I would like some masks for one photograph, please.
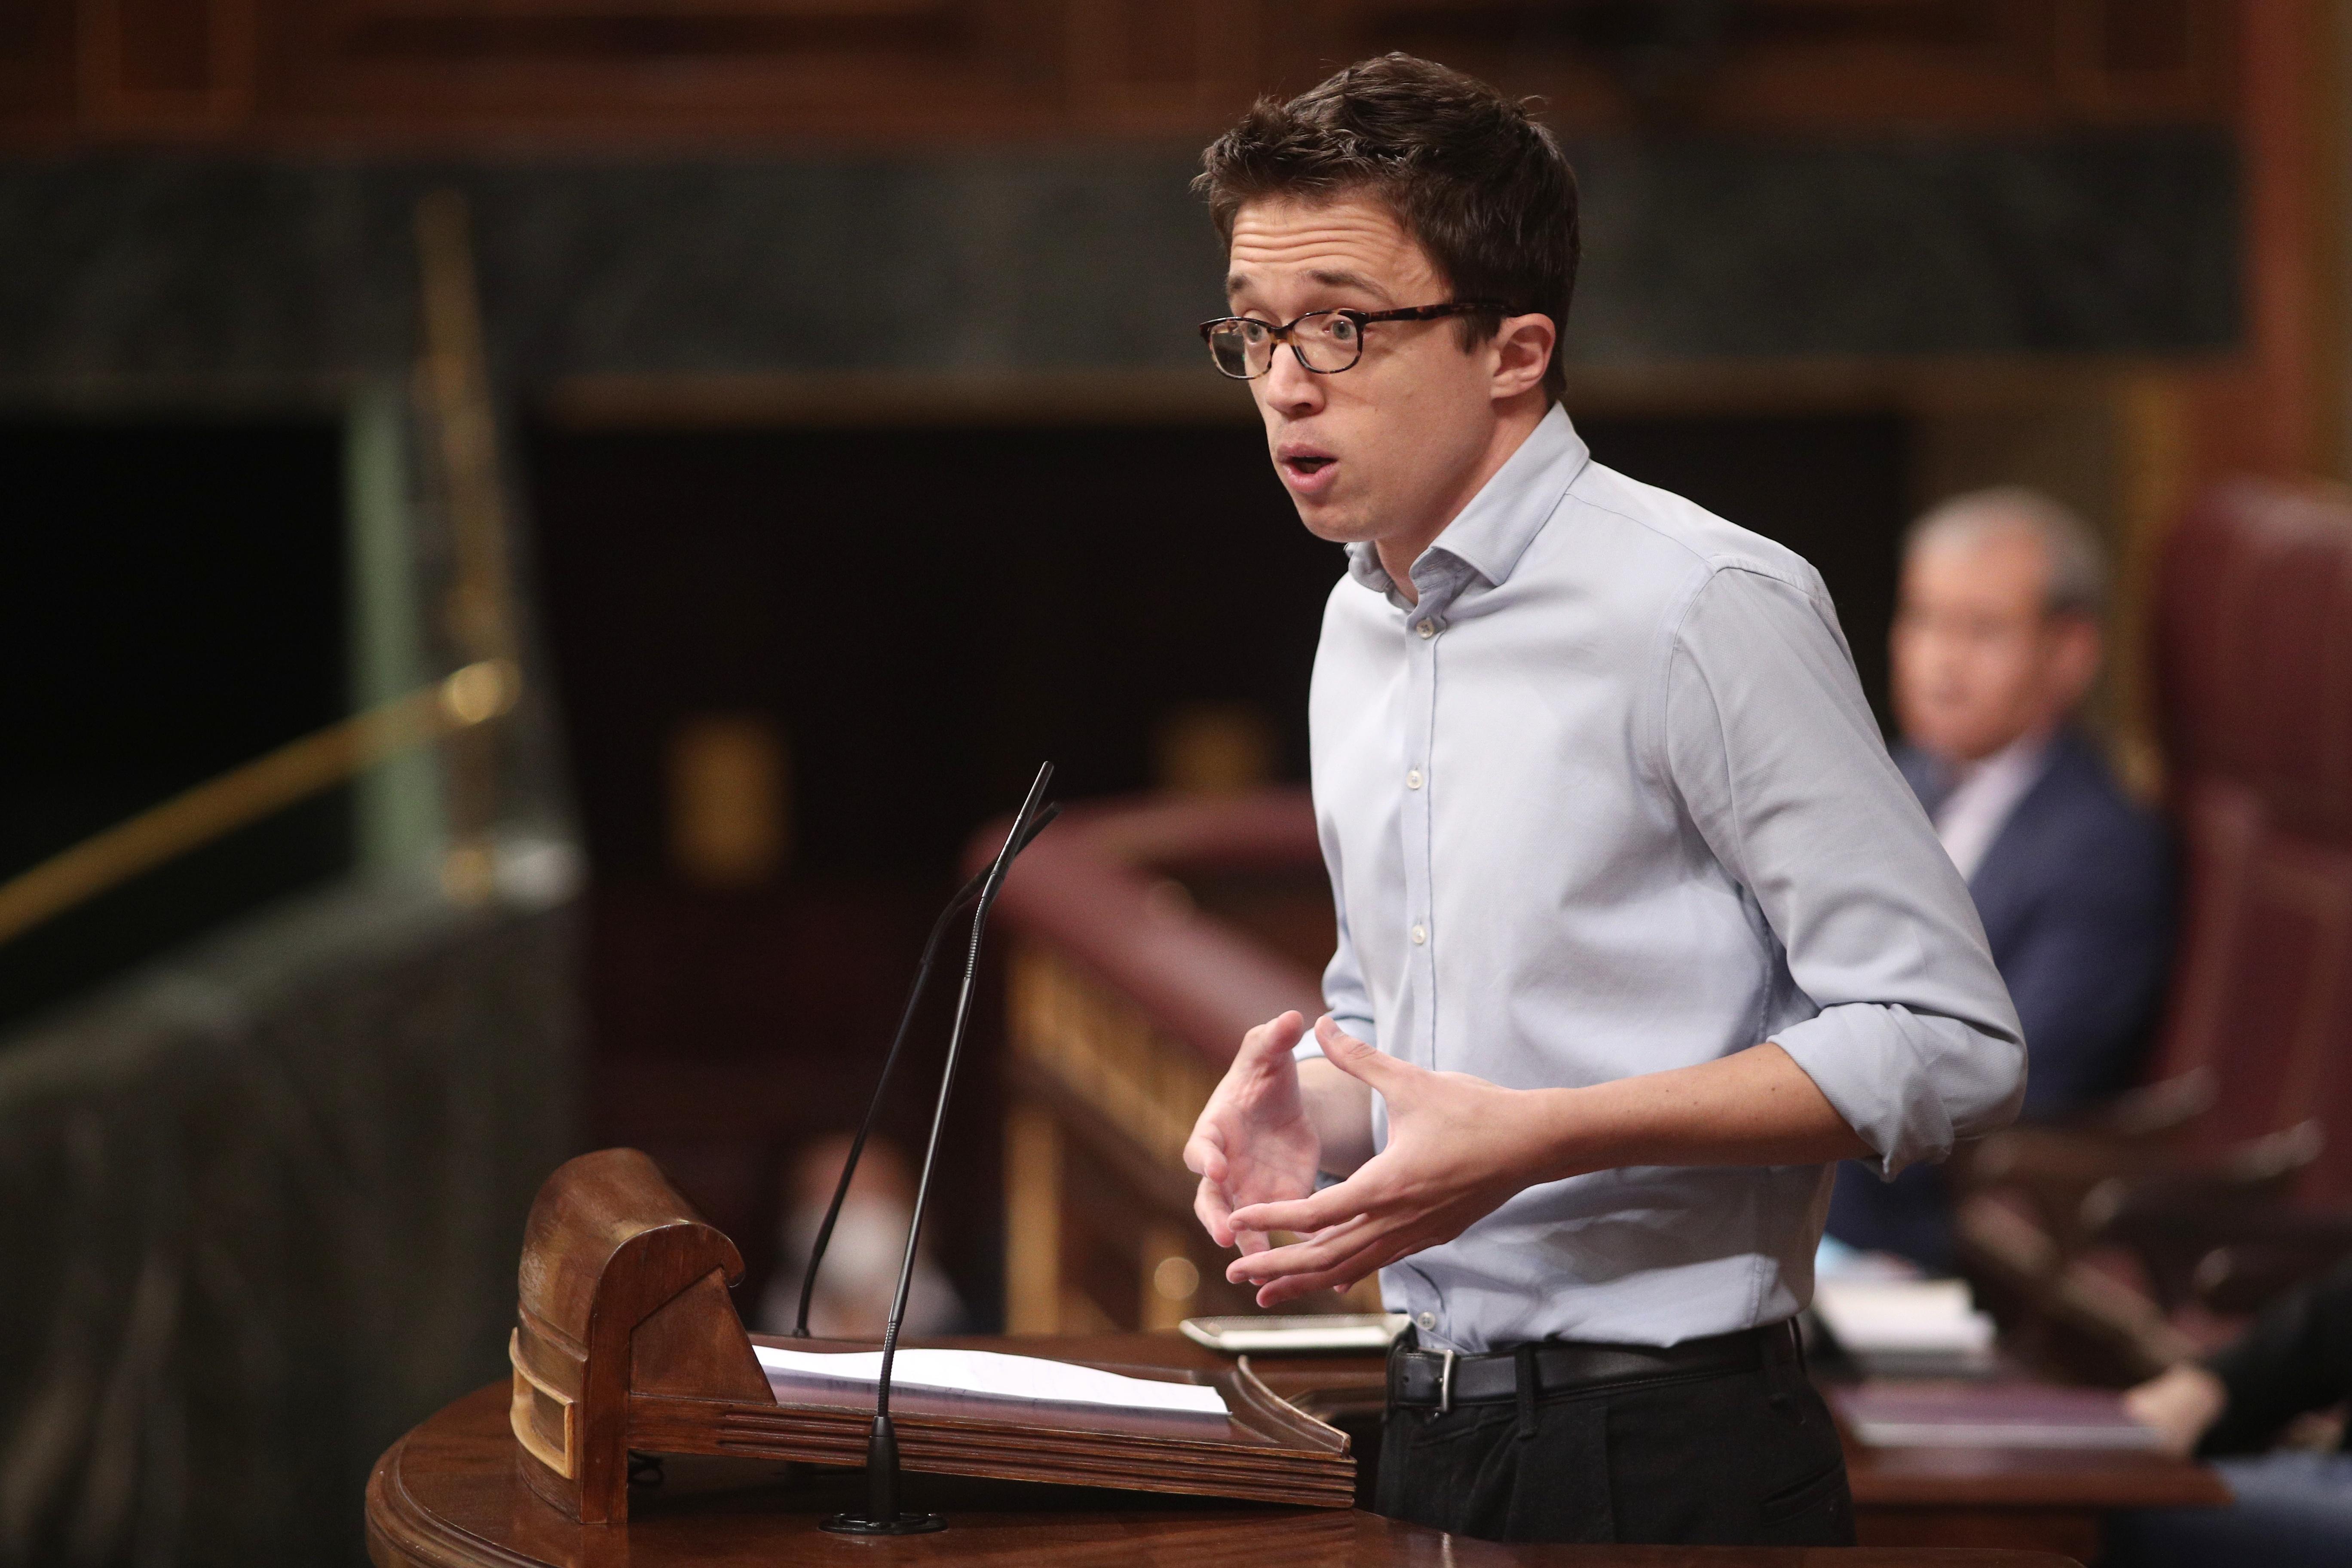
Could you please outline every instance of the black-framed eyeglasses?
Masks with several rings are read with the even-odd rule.
[[[1465,300],[1370,312],[1345,308],[1310,311],[1281,326],[1257,318],[1224,317],[1202,323],[1199,329],[1219,372],[1233,379],[1255,379],[1270,372],[1276,346],[1288,342],[1300,364],[1310,372],[1330,375],[1353,367],[1362,356],[1365,328],[1376,322],[1422,321],[1480,313],[1507,314],[1507,306],[1493,300]]]

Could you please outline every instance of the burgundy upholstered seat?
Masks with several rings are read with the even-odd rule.
[[[2171,996],[2149,1076],[2156,1079],[2206,1069],[2213,1100],[2184,1131],[2185,1154],[2211,1157],[2254,1137],[2316,1120],[2326,1141],[2295,1194],[2305,1203],[2352,1205],[2352,497],[2335,488],[2240,479],[2214,489],[2191,511],[2166,547],[2158,615],[2158,671],[2170,800],[2184,858],[2184,908]]]

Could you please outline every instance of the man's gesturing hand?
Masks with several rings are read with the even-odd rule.
[[[1195,1201],[1196,1215],[1219,1247],[1239,1246],[1244,1254],[1265,1251],[1268,1244],[1262,1228],[1234,1226],[1230,1217],[1236,1207],[1302,1197],[1313,1192],[1320,1152],[1318,1136],[1307,1115],[1291,1052],[1307,1029],[1303,1016],[1294,1010],[1248,1032],[1229,1070],[1203,1110],[1184,1150],[1185,1165],[1202,1177]]]
[[[1276,1248],[1249,1247],[1226,1271],[1232,1282],[1258,1285],[1257,1304],[1267,1308],[1322,1288],[1344,1289],[1385,1265],[1454,1237],[1525,1186],[1549,1177],[1541,1168],[1549,1152],[1537,1104],[1544,1091],[1513,1091],[1465,1074],[1431,1072],[1384,1055],[1365,1042],[1345,1034],[1328,1015],[1315,1027],[1326,1058],[1383,1097],[1390,1128],[1386,1147],[1345,1181],[1295,1201],[1255,1201],[1223,1216],[1233,1229],[1244,1232],[1296,1231],[1306,1239]]]

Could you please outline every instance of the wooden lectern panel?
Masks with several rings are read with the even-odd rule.
[[[572,1160],[549,1178],[531,1211],[521,1264],[508,1417],[524,1481],[556,1508],[584,1524],[618,1524],[629,1516],[629,1452],[748,1457],[842,1467],[863,1465],[876,1394],[867,1384],[764,1371],[726,1291],[741,1267],[731,1243],[695,1215],[644,1153],[614,1149]],[[1354,1500],[1355,1466],[1347,1436],[1267,1388],[1247,1362],[1107,1366],[1128,1376],[1216,1387],[1223,1415],[983,1399],[905,1384],[893,1390],[893,1413],[904,1469],[1341,1508]],[[824,1352],[871,1351],[870,1344],[776,1339],[779,1347]],[[1050,1358],[1091,1365],[1087,1357],[1039,1347]]]
[[[608,1150],[568,1161],[544,1184],[529,1216],[519,1269],[518,1325],[510,1340],[512,1421],[526,1479],[549,1500],[585,1523],[625,1518],[629,1401],[639,1348],[659,1385],[691,1389],[708,1398],[774,1403],[725,1291],[742,1274],[741,1259],[731,1241],[699,1218],[646,1156],[634,1150]]]
[[[457,1402],[412,1432],[382,1457],[369,1482],[366,1505],[368,1547],[377,1568],[796,1568],[800,1565],[980,1564],[1025,1568],[1138,1568],[1179,1563],[1254,1568],[2069,1568],[2071,1559],[2041,1552],[1863,1548],[1844,1550],[1499,1544],[1451,1536],[1353,1510],[1300,1509],[936,1476],[908,1478],[908,1501],[946,1513],[950,1524],[939,1534],[879,1541],[826,1535],[816,1525],[825,1515],[863,1500],[856,1471],[718,1459],[672,1459],[661,1485],[637,1488],[631,1523],[615,1529],[581,1524],[549,1507],[518,1478],[503,1387],[489,1387]]]

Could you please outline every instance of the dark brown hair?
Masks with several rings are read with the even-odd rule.
[[[1471,77],[1411,55],[1393,53],[1353,64],[1287,103],[1264,97],[1207,150],[1193,188],[1206,196],[1216,228],[1229,246],[1236,211],[1249,201],[1276,196],[1323,201],[1364,192],[1383,202],[1432,260],[1458,299],[1502,300],[1514,313],[1543,313],[1564,333],[1580,251],[1576,177],[1556,139],[1523,106]],[[1465,349],[1491,337],[1500,327],[1495,317],[1468,317],[1461,324]],[[1560,352],[1556,343],[1543,384],[1554,399],[1565,390]]]

